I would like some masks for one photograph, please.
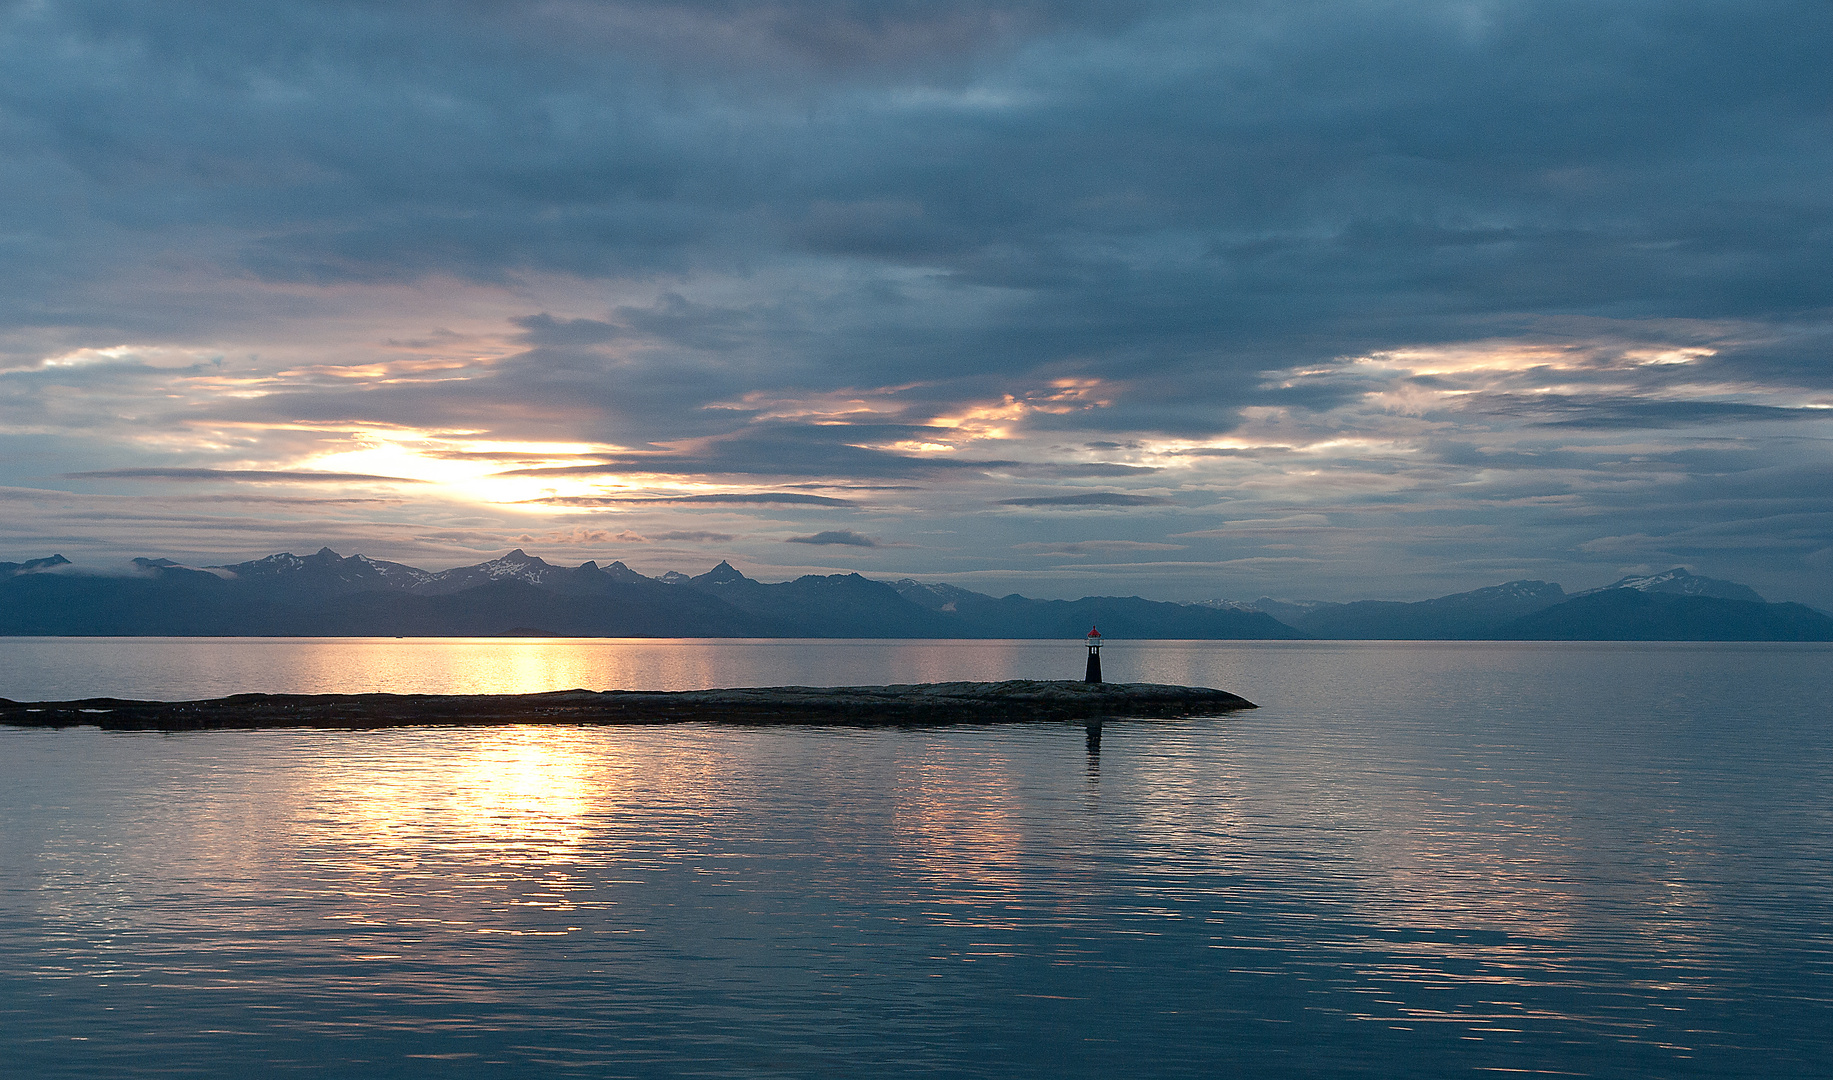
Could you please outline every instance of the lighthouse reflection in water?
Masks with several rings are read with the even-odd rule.
[[[1201,1077],[1232,1074],[1415,1075],[1522,1071],[1628,1077],[1818,1075],[1832,1057],[1833,867],[1825,857],[1833,655],[1826,647],[1125,643],[1125,680],[1222,686],[1263,706],[1227,719],[895,729],[719,726],[224,732],[169,735],[0,729],[0,996],[10,1076],[302,1075]],[[846,682],[893,682],[882,668],[832,669]],[[1070,642],[1031,645],[1061,671]],[[919,668],[937,653],[921,643],[894,663]]]

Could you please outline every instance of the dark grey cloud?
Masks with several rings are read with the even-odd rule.
[[[837,482],[821,482],[787,485],[792,488],[851,491],[892,492],[912,492],[926,490],[922,485],[878,485]]]
[[[690,475],[838,476],[856,478],[900,478],[983,471],[1025,464],[1001,459],[925,457],[856,445],[860,442],[948,438],[948,429],[866,423],[809,425],[791,424],[744,424],[741,420],[733,433],[704,441],[696,449],[601,458],[589,464],[537,467],[505,471],[504,475],[539,477],[609,475],[648,470]],[[1127,473],[1137,471],[1123,467],[1114,472]]]
[[[1000,505],[1031,507],[1101,507],[1171,505],[1173,500],[1161,497],[1108,492],[1071,495],[1027,497],[999,500]]]
[[[1605,429],[1636,429],[1665,428],[1697,424],[1719,424],[1737,421],[1755,421],[1826,420],[1826,409],[1791,408],[1718,401],[1617,401],[1563,402],[1553,407],[1572,414],[1561,419],[1540,421],[1539,426]]]
[[[511,322],[522,329],[524,339],[533,345],[564,346],[596,345],[615,340],[626,332],[622,328],[607,322],[583,318],[557,319],[546,312],[533,315],[513,318]]]
[[[287,280],[392,279],[458,272],[491,281],[529,269],[589,274],[740,264],[784,250],[941,267],[958,283],[1019,290],[1026,299],[997,323],[955,328],[872,327],[878,346],[845,332],[832,345],[863,363],[936,345],[930,359],[965,369],[1009,349],[1019,365],[1079,354],[1162,366],[1221,359],[1217,346],[1291,354],[1300,316],[1319,356],[1472,313],[1560,308],[1700,316],[1825,307],[1827,203],[1812,179],[1824,175],[1828,75],[1813,46],[1830,27],[1824,4],[1586,6],[1542,1],[1479,11],[1446,2],[1366,9],[1266,3],[1137,6],[1118,16],[1074,5],[965,5],[890,14],[843,5],[566,4],[514,14],[499,5],[393,5],[356,14],[340,4],[217,5],[206,18],[177,5],[47,4],[9,17],[18,50],[3,86],[29,159],[57,164],[136,228],[228,225],[243,237],[245,264]],[[633,319],[632,330],[724,348],[704,305],[688,300]],[[32,237],[59,227],[48,206],[29,210]],[[587,326],[530,326],[576,343]],[[899,94],[859,96],[860,78]],[[953,65],[970,55],[995,78]]]
[[[1231,447],[1200,447],[1179,451],[1179,456],[1198,458],[1217,458],[1256,457],[1289,453],[1291,448],[1279,447],[1255,447],[1251,448]]]
[[[426,481],[401,477],[351,473],[260,470],[232,470],[197,468],[166,468],[143,467],[92,471],[64,474],[71,479],[122,479],[190,482],[221,481],[304,483],[382,482],[418,484]]]
[[[1063,464],[1045,462],[1025,465],[1004,470],[1032,475],[1047,475],[1067,478],[1082,477],[1115,477],[1142,476],[1162,472],[1161,468],[1154,466],[1138,466],[1107,462]]]
[[[1107,555],[1185,550],[1188,545],[1128,540],[1090,540],[1065,543],[1030,543],[1015,545],[1015,550],[1038,555],[1075,555],[1098,554]]]
[[[856,505],[849,500],[798,493],[766,492],[762,493],[724,493],[666,496],[568,497],[553,497],[533,501],[550,505],[576,507],[632,505],[767,505],[772,504],[841,507]]]
[[[701,530],[673,530],[647,535],[631,530],[614,531],[601,529],[577,528],[569,532],[558,532],[545,536],[526,534],[515,538],[518,542],[528,544],[548,542],[630,543],[641,544],[664,542],[727,543],[740,538],[735,534]]]
[[[792,543],[816,545],[836,545],[868,548],[881,546],[878,541],[868,536],[848,530],[827,530],[808,536],[787,538],[786,542]]]
[[[657,533],[647,539],[655,541],[681,541],[715,543],[729,542],[739,538],[734,534],[695,530],[673,530]]]

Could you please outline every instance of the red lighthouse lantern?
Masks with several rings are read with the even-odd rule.
[[[1085,683],[1102,683],[1102,677],[1099,651],[1103,640],[1102,636],[1096,627],[1092,626],[1085,639],[1088,651],[1088,656],[1085,677]]]

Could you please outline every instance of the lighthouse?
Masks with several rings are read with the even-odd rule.
[[[1099,651],[1102,643],[1102,636],[1096,627],[1092,626],[1085,639],[1088,651],[1088,655],[1085,679],[1085,683],[1102,683],[1102,676]]]

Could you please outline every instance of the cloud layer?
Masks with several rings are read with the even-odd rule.
[[[1532,575],[1580,587],[1679,562],[1784,597],[1833,606],[1833,367],[1832,10],[1823,3],[917,3],[715,2],[108,4],[44,0],[0,11],[0,500],[0,557],[166,554],[214,560],[324,544],[419,562],[460,562],[546,536],[544,555],[698,569],[722,557],[764,577],[825,568],[913,574],[1045,594],[1418,596]]]

